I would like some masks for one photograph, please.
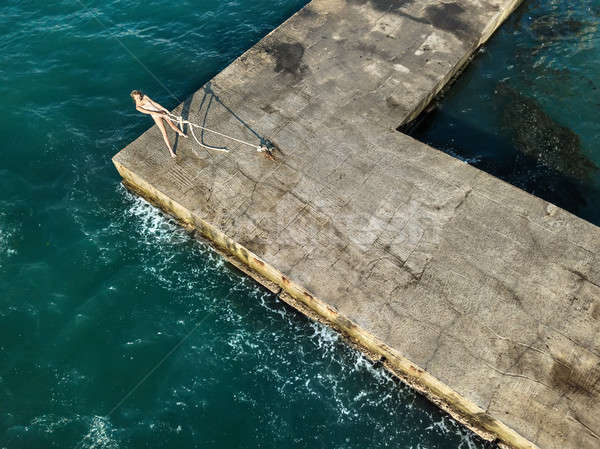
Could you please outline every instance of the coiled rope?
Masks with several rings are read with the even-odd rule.
[[[215,151],[228,152],[230,151],[226,148],[212,147],[204,144],[198,139],[194,132],[194,128],[198,128],[210,132],[239,143],[253,148],[258,152],[265,152],[270,155],[270,151],[267,146],[262,144],[256,145],[227,135],[211,129],[186,120],[182,117],[168,112],[168,116],[166,118],[177,124],[183,133],[183,125],[187,124],[194,139],[201,147]]]

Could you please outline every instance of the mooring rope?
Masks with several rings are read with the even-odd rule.
[[[188,124],[193,137],[200,146],[206,149],[225,152],[229,152],[228,148],[220,148],[208,146],[201,143],[194,133],[193,128],[199,128],[206,131],[211,132],[226,138],[251,147],[255,148],[257,152],[264,152],[268,158],[273,159],[271,143],[267,140],[266,141],[261,138],[261,145],[255,145],[232,137],[186,120],[169,112],[168,119],[179,124],[180,129],[183,133],[183,124]],[[93,17],[103,28],[107,30],[110,37],[114,38],[125,51],[147,72],[152,76],[157,83],[165,89],[170,96],[180,103],[182,102],[133,52],[117,37],[115,33],[111,33],[109,28],[98,16],[95,11],[91,9],[81,0],[76,0],[87,12],[91,13]]]
[[[198,128],[210,132],[239,143],[254,148],[258,152],[269,152],[269,148],[262,144],[257,145],[244,141],[197,124],[183,119],[184,118],[168,112],[168,116],[166,118],[174,123],[178,124],[181,131],[183,132],[183,125],[187,124],[194,139],[201,147],[212,150],[224,152],[229,152],[229,149],[208,146],[202,143],[197,137],[194,132],[194,128]]]

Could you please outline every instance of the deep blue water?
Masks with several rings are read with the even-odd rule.
[[[65,448],[367,448],[483,448],[483,443],[416,394],[387,376],[327,329],[301,316],[231,267],[154,208],[124,190],[109,158],[150,126],[150,121],[136,112],[127,93],[132,89],[143,89],[169,108],[177,102],[120,44],[116,37],[177,97],[183,99],[304,4],[305,0],[83,1],[4,0],[0,8],[0,95],[2,99],[0,184],[0,449]]]
[[[412,133],[415,137],[466,161],[519,187],[570,211],[595,224],[600,225],[600,67],[600,2],[596,0],[525,0],[524,4],[500,29],[453,86],[442,101],[438,110],[422,121]]]

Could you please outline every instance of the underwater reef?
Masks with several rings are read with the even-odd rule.
[[[496,89],[498,102],[501,102],[501,125],[508,133],[516,150],[521,153],[537,161],[537,163],[566,176],[582,181],[588,180],[599,168],[587,157],[583,151],[580,137],[572,130],[554,120],[543,108],[539,102],[519,92],[504,82],[499,82]]]

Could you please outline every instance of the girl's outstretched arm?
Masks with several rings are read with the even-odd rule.
[[[160,110],[168,114],[169,112],[168,110],[158,103],[151,99],[152,98],[147,97],[147,98],[150,102],[153,105]]]
[[[153,114],[164,115],[164,112],[162,111],[149,110],[144,108],[140,106],[136,106],[136,110],[145,114],[151,115]]]

